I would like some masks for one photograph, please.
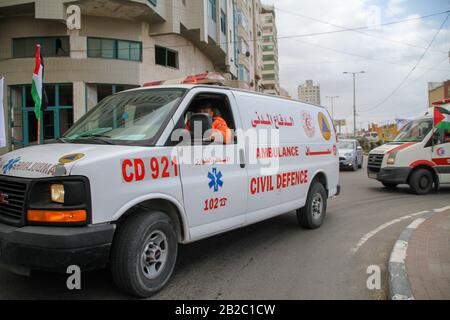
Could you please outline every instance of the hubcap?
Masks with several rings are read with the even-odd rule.
[[[314,195],[312,201],[312,216],[314,219],[318,219],[322,215],[323,207],[323,199],[321,194],[318,193]]]
[[[420,179],[420,183],[419,183],[421,188],[423,189],[427,188],[427,187],[429,183],[429,181],[427,177],[423,177]]]
[[[143,246],[143,249],[141,255],[141,269],[146,278],[151,279],[158,277],[164,268],[167,260],[168,254],[168,241],[166,235],[162,231],[156,230],[150,234]]]

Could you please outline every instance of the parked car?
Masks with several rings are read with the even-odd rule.
[[[363,166],[363,150],[359,142],[355,139],[346,139],[344,140],[339,140],[338,145],[340,165],[341,168],[349,168],[356,171]]]
[[[82,270],[102,268],[109,265],[116,284],[124,291],[139,297],[148,297],[164,287],[170,278],[176,262],[178,245],[192,242],[296,210],[298,222],[303,227],[311,229],[320,227],[324,221],[328,199],[340,194],[336,137],[331,117],[325,108],[288,99],[220,86],[205,85],[209,74],[188,77],[177,84],[147,84],[148,87],[121,92],[106,98],[74,124],[58,143],[28,147],[8,153],[0,158],[0,266],[25,275],[31,270],[65,271],[70,265],[78,265]],[[254,133],[248,136],[233,135],[229,142],[220,142],[205,135],[215,127],[211,115],[198,110],[207,103],[215,107],[215,115],[220,115],[220,128]],[[173,136],[175,132],[189,133],[187,122],[194,131],[194,139],[181,143]],[[277,140],[259,139],[250,143],[247,138],[264,136],[270,129],[276,133]],[[275,162],[274,170],[267,166],[268,159]],[[199,126],[201,131],[199,140],[195,131]],[[218,76],[211,76],[211,81],[218,82]]]

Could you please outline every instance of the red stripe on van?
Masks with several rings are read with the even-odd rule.
[[[323,151],[313,152],[307,151],[306,154],[307,156],[311,156],[326,155],[332,154],[332,151],[330,150],[326,150],[328,151]]]
[[[389,154],[405,149],[412,145],[416,144],[418,142],[409,142],[405,143],[387,152]]]
[[[434,158],[433,161],[436,165],[441,166],[449,166],[450,164],[450,158]]]
[[[414,168],[420,165],[427,165],[433,167],[436,165],[435,163],[427,160],[419,160],[414,162],[409,165],[410,167]]]

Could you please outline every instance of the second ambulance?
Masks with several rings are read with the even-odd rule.
[[[425,115],[417,118],[406,124],[395,140],[371,151],[368,160],[368,176],[379,181],[387,188],[394,188],[401,184],[408,184],[412,192],[419,195],[427,194],[441,186],[450,186],[450,99],[433,103],[433,107]]]

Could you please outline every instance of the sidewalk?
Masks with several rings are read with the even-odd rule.
[[[428,300],[432,299],[443,300],[450,300],[450,210],[441,213],[437,213],[418,226],[412,233],[408,243],[406,254],[406,273],[409,281],[412,294],[416,300]]]

